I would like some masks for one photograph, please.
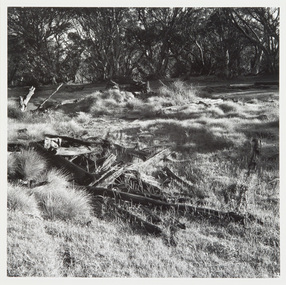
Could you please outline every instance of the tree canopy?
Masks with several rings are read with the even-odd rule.
[[[249,74],[268,73],[273,74],[279,72],[279,8],[142,8],[83,8],[9,7],[8,12],[8,85],[31,84],[47,84],[60,82],[77,81],[95,82],[118,77],[131,77],[137,79],[151,79],[169,77],[177,77],[195,75],[215,75],[230,78],[238,75]]]

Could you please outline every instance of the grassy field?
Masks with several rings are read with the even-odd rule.
[[[138,277],[263,278],[280,277],[279,119],[279,91],[277,86],[253,85],[250,79],[228,83],[202,79],[188,82],[151,82],[151,87],[155,92],[153,96],[134,96],[128,92],[113,90],[106,91],[103,86],[85,86],[83,90],[71,92],[63,87],[51,100],[60,103],[57,109],[40,113],[28,111],[24,113],[18,110],[17,101],[19,96],[24,95],[27,89],[21,88],[10,89],[8,93],[8,141],[27,141],[42,140],[45,133],[65,135],[83,139],[89,137],[98,136],[128,147],[151,148],[155,149],[170,148],[173,154],[171,160],[155,163],[141,170],[144,174],[155,176],[161,166],[168,166],[186,180],[195,179],[195,186],[193,190],[172,181],[164,190],[176,197],[187,194],[189,203],[223,211],[232,211],[243,214],[249,212],[264,223],[248,222],[244,225],[233,222],[215,222],[209,219],[190,215],[180,215],[175,211],[156,212],[163,220],[161,225],[168,234],[171,230],[172,220],[178,220],[186,225],[186,229],[177,231],[174,237],[176,241],[175,245],[170,242],[169,235],[154,236],[144,233],[126,220],[118,219],[107,206],[100,218],[95,214],[89,195],[68,181],[64,172],[52,170],[46,172],[45,161],[30,150],[8,155],[8,174],[10,179],[8,184],[7,259],[7,276],[70,277]],[[247,175],[253,137],[261,141],[261,152],[256,170]],[[37,89],[28,108],[33,109],[54,91],[55,87]],[[49,183],[32,189],[24,186],[12,178],[20,175],[22,180],[41,180]],[[138,211],[135,205],[129,205],[134,211]],[[246,198],[240,198],[243,190]],[[21,129],[27,129],[22,134]]]

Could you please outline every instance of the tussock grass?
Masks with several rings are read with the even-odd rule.
[[[30,149],[26,150],[22,150],[21,152],[14,155],[10,155],[8,161],[8,174],[9,176],[24,180],[37,180],[42,174],[45,170],[47,165],[45,159],[36,152]]]
[[[69,185],[67,179],[69,178],[64,174],[56,170],[53,170],[46,174],[47,179],[49,183],[46,185],[31,189],[31,192],[35,197],[42,212],[42,216],[47,219],[52,219],[50,220],[58,219],[65,220],[63,221],[71,220],[79,222],[85,222],[89,219],[92,212],[90,197],[86,192],[82,191],[70,186]]]
[[[191,87],[183,82],[179,80],[174,82],[169,86],[163,86],[159,88],[159,94],[164,97],[170,98],[174,104],[175,105],[184,105],[188,103],[194,102],[197,98],[197,93],[196,89],[191,86]]]
[[[69,136],[74,137],[83,130],[82,129],[81,125],[75,120],[77,119],[71,119],[68,121],[62,121],[54,122],[52,125],[55,133],[58,134],[65,135]]]
[[[77,117],[75,119],[77,123],[82,124],[86,124],[90,123],[92,118],[90,114],[82,112],[79,112],[77,115]]]
[[[8,184],[7,195],[7,206],[8,210],[15,211],[19,211],[37,216],[39,216],[40,215],[36,200],[35,199],[32,195],[29,195],[28,191],[24,187],[18,186],[14,186],[10,184]]]

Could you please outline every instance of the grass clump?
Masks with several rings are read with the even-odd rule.
[[[183,105],[185,104],[194,102],[197,98],[197,93],[195,89],[191,86],[191,87],[187,85],[183,82],[179,80],[174,82],[169,86],[163,86],[159,88],[159,94],[162,96],[171,98],[174,105]]]
[[[46,163],[45,159],[32,149],[27,149],[29,150],[22,150],[21,152],[14,155],[9,155],[8,162],[8,177],[19,178],[17,179],[28,180],[37,180],[41,175],[46,168]]]
[[[14,186],[10,184],[8,184],[7,195],[7,206],[8,210],[15,211],[20,211],[26,213],[32,214],[38,216],[39,216],[39,211],[36,200],[33,196],[28,194],[27,189],[24,188],[19,186]]]
[[[56,170],[53,170],[46,174],[47,176],[48,184],[43,186],[32,189],[31,192],[35,197],[42,212],[42,216],[46,219],[50,219],[53,220],[58,219],[66,221],[69,220],[86,222],[90,218],[92,211],[89,195],[85,192],[74,188],[70,186],[67,180],[69,178],[64,174]]]

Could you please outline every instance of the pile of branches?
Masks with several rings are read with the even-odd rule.
[[[194,194],[195,181],[189,181],[181,177],[168,167],[164,166],[153,176],[148,175],[143,171],[153,165],[157,165],[162,161],[168,161],[172,153],[169,149],[139,149],[135,147],[128,148],[105,139],[95,137],[84,140],[75,139],[70,137],[46,134],[43,141],[32,142],[25,146],[14,143],[8,143],[8,151],[17,151],[24,147],[34,150],[46,159],[50,167],[55,167],[67,172],[72,180],[91,195],[95,212],[99,217],[103,217],[104,210],[114,213],[121,218],[130,222],[148,233],[158,235],[164,234],[163,227],[167,225],[162,216],[162,212],[169,212],[169,224],[167,224],[171,234],[180,229],[184,229],[185,225],[176,218],[177,215],[206,218],[212,221],[228,222],[232,221],[244,224],[247,221],[258,221],[255,217],[249,214],[243,215],[233,212],[223,212],[218,210],[196,206],[186,203],[186,199],[175,197],[166,185],[173,181],[188,188],[189,192]]]

